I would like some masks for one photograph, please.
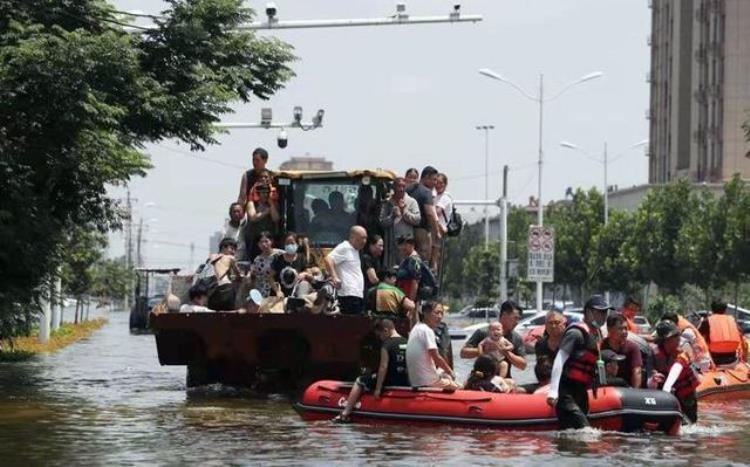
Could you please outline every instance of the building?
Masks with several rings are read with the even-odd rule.
[[[729,180],[736,172],[750,180],[750,147],[742,126],[750,117],[746,111],[750,108],[750,0],[648,0],[652,10],[652,33],[648,40],[651,47],[651,70],[648,77],[651,89],[649,110],[646,116],[650,119],[649,184],[666,183],[679,177],[695,182],[720,182]]]
[[[329,171],[333,170],[333,163],[327,160],[323,157],[317,157],[307,155],[300,157],[292,157],[288,160],[280,164],[279,170],[283,171],[294,170],[317,171]]]

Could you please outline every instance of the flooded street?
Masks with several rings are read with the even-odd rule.
[[[109,313],[110,322],[93,336],[58,353],[28,362],[0,364],[0,465],[76,465],[143,464],[174,465],[199,462],[206,465],[275,463],[282,464],[378,463],[462,465],[513,462],[519,465],[538,465],[553,462],[557,465],[602,465],[605,456],[609,465],[652,464],[702,464],[713,461],[718,465],[744,464],[750,456],[750,446],[746,443],[750,429],[746,416],[750,400],[701,405],[701,424],[675,439],[659,435],[630,435],[592,431],[572,433],[502,433],[484,429],[383,425],[335,425],[327,422],[303,423],[286,397],[251,398],[216,387],[186,394],[184,367],[162,367],[158,364],[153,335],[129,335],[126,313]],[[462,376],[469,370],[464,363],[459,369]]]

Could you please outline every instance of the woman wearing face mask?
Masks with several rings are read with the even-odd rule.
[[[253,261],[252,268],[252,275],[254,279],[254,288],[258,289],[264,298],[269,296],[274,290],[273,272],[272,265],[275,255],[281,254],[283,250],[274,249],[271,232],[264,231],[259,234],[257,244],[260,252]]]
[[[285,297],[290,297],[294,287],[294,282],[290,280],[293,275],[288,272],[284,272],[291,269],[297,272],[299,280],[311,280],[307,273],[303,272],[307,267],[307,261],[300,248],[298,236],[294,232],[289,232],[284,236],[283,243],[283,254],[277,255],[272,262],[272,266],[274,280],[279,284],[281,291]]]

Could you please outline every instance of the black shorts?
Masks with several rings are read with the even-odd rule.
[[[354,296],[339,296],[338,298],[340,310],[341,314],[352,315],[363,314],[364,310],[364,303],[362,298]]]

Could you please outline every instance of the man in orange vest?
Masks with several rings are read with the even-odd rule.
[[[711,305],[711,314],[706,318],[708,331],[707,332],[707,341],[709,350],[714,360],[717,364],[730,364],[735,362],[738,358],[745,361],[747,353],[746,344],[743,337],[743,334],[734,317],[726,314],[727,308],[727,304],[716,299]]]
[[[642,307],[640,303],[633,296],[627,297],[622,307],[619,311],[620,314],[625,317],[628,331],[635,334],[639,334],[639,330],[637,326],[634,321],[635,316],[639,313]]]
[[[553,366],[550,388],[547,399],[548,406],[555,407],[560,429],[589,427],[587,416],[589,410],[588,397],[588,389],[595,385],[596,380],[606,385],[606,373],[599,352],[601,337],[599,329],[603,326],[607,318],[608,311],[614,309],[601,295],[594,295],[585,303],[583,321],[569,325],[563,335]]]

